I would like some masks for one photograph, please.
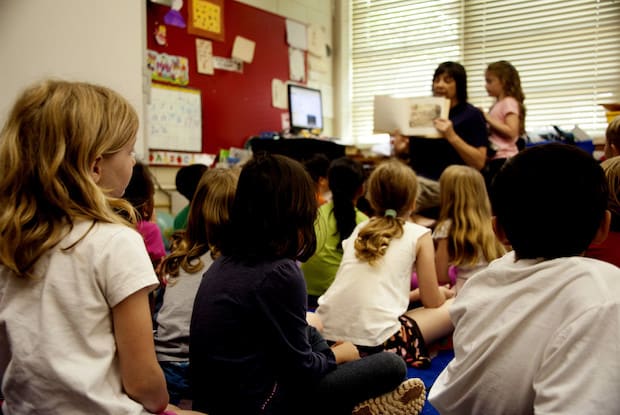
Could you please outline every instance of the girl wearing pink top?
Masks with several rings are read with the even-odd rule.
[[[485,116],[489,130],[489,145],[490,149],[489,156],[484,172],[488,185],[505,160],[517,154],[519,150],[517,144],[519,137],[525,133],[524,123],[525,117],[524,97],[519,74],[512,64],[506,61],[498,61],[488,65],[485,74],[485,85],[488,95],[497,99]]]

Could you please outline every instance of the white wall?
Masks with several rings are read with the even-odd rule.
[[[23,88],[44,77],[51,77],[79,81],[86,81],[111,87],[127,98],[138,111],[142,125],[144,120],[145,102],[143,94],[143,69],[144,65],[146,8],[144,0],[0,0],[0,101],[0,121],[3,125],[14,101]],[[136,150],[141,154],[145,154],[144,129],[140,129]]]

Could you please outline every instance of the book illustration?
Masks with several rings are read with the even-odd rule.
[[[442,134],[435,128],[433,120],[437,118],[448,118],[450,104],[449,100],[443,97],[417,97],[399,98],[383,95],[374,97],[374,133],[392,133],[399,130],[401,134],[408,136],[416,136],[430,138],[442,138]]]

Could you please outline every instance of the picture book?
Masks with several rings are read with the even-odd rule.
[[[442,97],[411,97],[401,98],[384,95],[374,96],[374,133],[392,133],[399,129],[401,134],[408,136],[416,136],[430,138],[441,138],[442,135],[434,126],[433,120],[437,118],[448,118],[450,103],[449,99]]]

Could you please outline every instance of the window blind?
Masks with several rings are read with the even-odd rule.
[[[351,0],[351,83],[350,87],[352,136],[358,144],[376,141],[372,134],[372,104],[374,95],[427,96],[431,94],[432,75],[438,63],[449,60],[460,61],[467,69],[469,100],[472,104],[488,109],[492,101],[484,89],[484,70],[487,64],[497,60],[509,60],[520,73],[526,100],[526,130],[536,133],[555,124],[567,130],[577,125],[593,137],[603,137],[606,126],[605,110],[600,103],[620,102],[620,4],[613,0],[523,0],[519,2],[508,0],[438,0],[434,1],[380,0]]]
[[[438,63],[447,60],[459,60],[461,53],[461,13],[460,0],[418,1],[388,1],[352,0],[351,38],[351,111],[352,135],[358,144],[362,144],[377,141],[373,134],[373,99],[374,95],[431,96],[432,75]]]
[[[535,134],[555,124],[570,131],[576,124],[591,136],[603,137],[607,125],[605,110],[600,104],[620,100],[620,3],[612,0],[539,0],[514,2],[510,0],[466,0],[464,7],[464,64],[468,72],[468,92],[472,103],[488,110],[493,101],[484,90],[484,70],[489,63],[499,60],[509,60],[519,72],[525,96],[527,131]]]

